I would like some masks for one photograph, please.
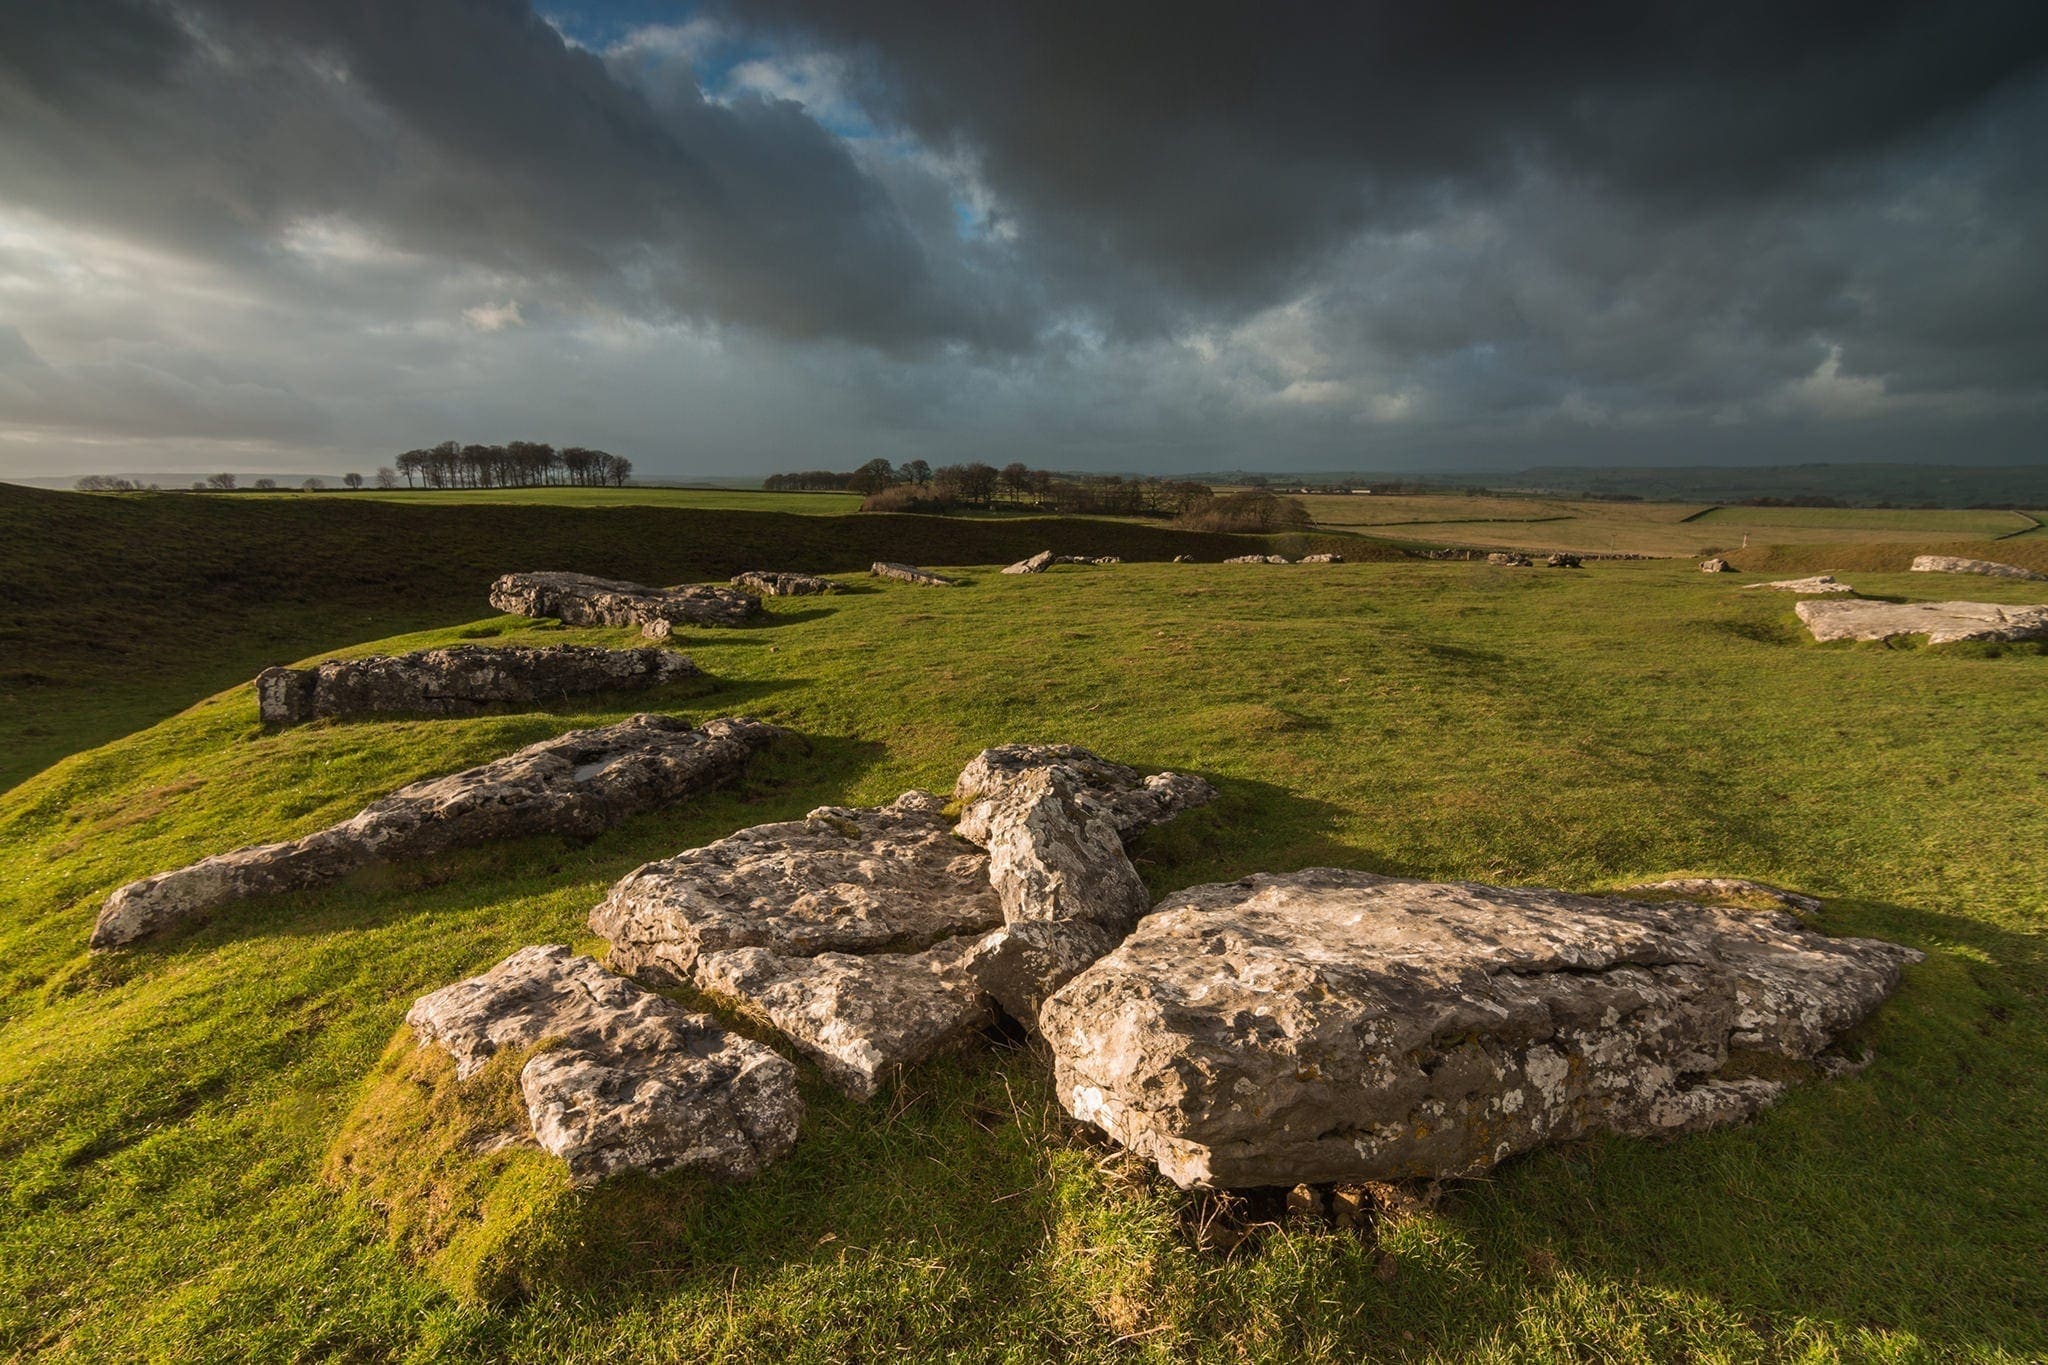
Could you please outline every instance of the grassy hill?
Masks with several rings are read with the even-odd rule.
[[[469,638],[626,643],[630,636],[487,616],[479,585],[508,558],[656,578],[707,576],[769,549],[778,563],[851,568],[893,529],[901,557],[984,565],[1045,544],[1134,551],[1141,527],[925,523],[585,510],[558,524],[511,507],[444,513],[201,499],[75,500],[37,510],[73,577],[43,567],[11,628],[54,659],[160,681],[156,721],[0,792],[0,1354],[85,1359],[1393,1359],[2037,1359],[2047,1355],[2048,1073],[2048,694],[2039,650],[1816,647],[1783,600],[1675,562],[1599,564],[1577,573],[1407,561],[1292,568],[1142,564],[1007,579],[984,569],[957,591],[881,585],[828,601],[773,601],[766,624],[681,641],[719,685],[671,709],[764,716],[807,737],[746,786],[581,841],[531,840],[242,908],[168,940],[94,960],[83,946],[98,901],[118,883],[234,844],[314,829],[400,783],[648,705],[644,695],[535,714],[261,730],[246,681],[186,706],[199,648],[234,648],[252,619],[341,647],[419,625],[380,650]],[[1137,853],[1152,890],[1306,864],[1592,889],[1683,871],[1755,876],[1829,896],[1823,928],[1889,937],[1930,953],[1867,1032],[1877,1060],[1862,1075],[1805,1088],[1754,1125],[1666,1142],[1590,1141],[1512,1162],[1369,1240],[1293,1225],[1226,1259],[1194,1251],[1182,1229],[1194,1205],[1059,1116],[1040,1052],[1008,1044],[923,1068],[866,1106],[806,1074],[806,1135],[792,1156],[741,1188],[640,1180],[605,1204],[480,1166],[436,1214],[489,1234],[521,1295],[495,1308],[462,1298],[463,1274],[390,1232],[389,1213],[326,1181],[322,1167],[411,999],[535,941],[594,947],[582,920],[609,883],[642,861],[824,803],[885,801],[910,785],[943,786],[979,747],[1016,739],[1075,740],[1129,762],[1208,775],[1224,799],[1146,836]],[[1871,570],[1855,582],[1874,595],[1946,596],[1955,581]],[[1970,580],[1971,597],[2039,601],[2039,585]],[[256,593],[263,611],[208,623]]]
[[[656,584],[723,579],[749,568],[856,571],[881,558],[944,566],[1008,563],[1049,547],[1065,553],[1162,560],[1187,552],[1211,561],[1254,550],[1341,547],[1350,557],[1399,557],[1400,551],[1360,540],[1292,537],[1274,540],[1190,533],[1125,521],[1026,517],[992,520],[818,513],[845,505],[838,495],[775,495],[652,489],[611,504],[617,490],[517,490],[533,496],[437,494],[385,499],[359,495],[79,495],[0,484],[0,578],[10,589],[0,619],[1,789],[70,752],[130,732],[256,671],[323,648],[472,619],[487,611],[487,587],[499,574],[520,569],[565,569]],[[804,510],[760,511],[764,503]]]

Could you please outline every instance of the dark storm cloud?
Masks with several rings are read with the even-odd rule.
[[[913,347],[937,338],[1000,346],[1022,344],[1030,329],[1013,296],[951,231],[912,221],[840,141],[791,103],[753,96],[713,102],[676,63],[653,95],[623,80],[597,55],[569,44],[521,0],[196,0],[179,4],[29,2],[0,31],[0,110],[14,127],[0,164],[8,197],[220,254],[253,253],[295,219],[346,214],[407,249],[588,288],[611,305],[735,321],[791,338],[844,337],[886,347]]]

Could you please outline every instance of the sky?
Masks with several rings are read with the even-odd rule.
[[[914,458],[1113,471],[1506,469],[1561,464],[2048,461],[2048,15],[2037,1],[1617,3],[1108,4],[630,0],[5,0],[0,5],[0,478],[142,471],[365,471],[433,442],[531,439],[612,449],[648,477],[733,476]]]

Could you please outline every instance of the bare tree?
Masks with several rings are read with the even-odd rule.
[[[254,481],[253,488],[258,491],[275,491],[279,486],[275,478],[263,477]]]
[[[223,472],[206,477],[205,483],[208,488],[215,491],[234,491],[237,486],[237,480],[235,474]]]
[[[317,477],[309,477],[301,484],[301,490],[307,492],[323,491],[325,486],[323,481]]]
[[[363,476],[359,473],[352,471],[344,475],[343,483],[351,491],[360,490],[363,486],[365,481]]]
[[[398,476],[396,471],[388,466],[378,468],[376,475],[376,484],[379,489],[396,489],[398,482]]]

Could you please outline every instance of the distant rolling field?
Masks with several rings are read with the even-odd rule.
[[[772,492],[744,489],[673,488],[628,486],[621,488],[558,487],[429,490],[425,489],[365,490],[344,496],[394,501],[426,506],[485,505],[555,505],[573,507],[645,506],[719,510],[763,511],[819,515],[840,515],[857,511],[862,500],[859,494],[839,492]],[[304,496],[279,494],[265,496]]]

